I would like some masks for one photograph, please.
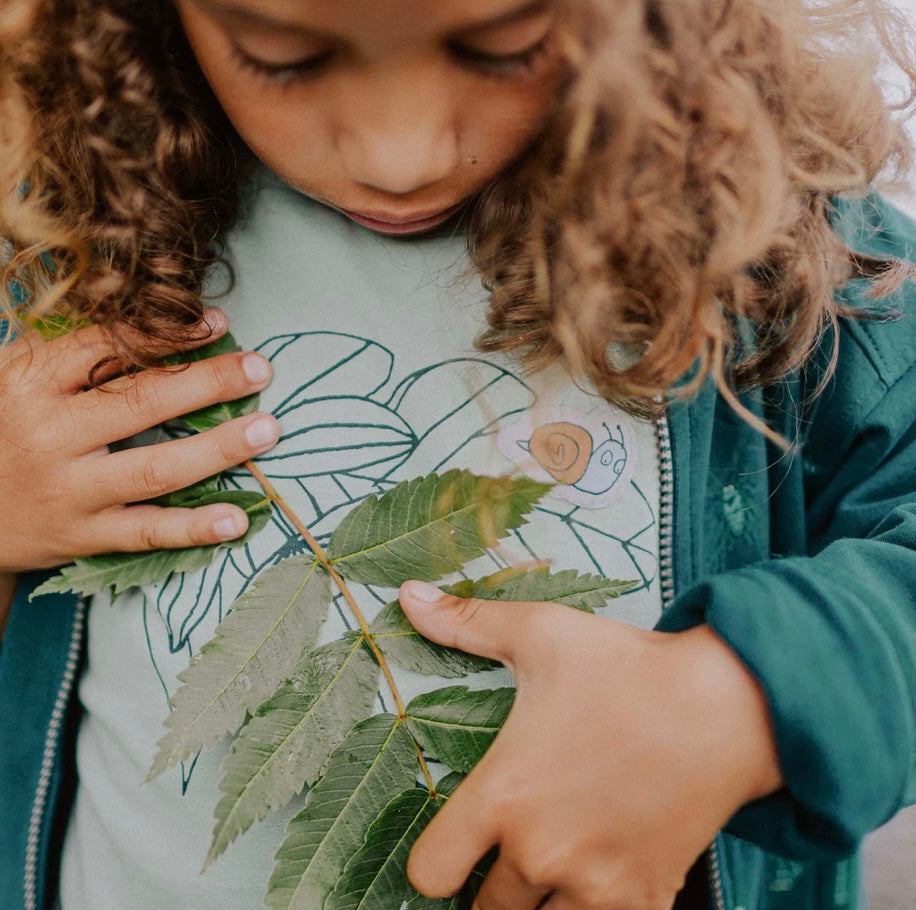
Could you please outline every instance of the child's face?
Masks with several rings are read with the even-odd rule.
[[[555,13],[549,0],[175,0],[189,39],[216,95],[241,136],[264,163],[298,190],[343,212],[357,222],[383,233],[417,233],[437,226],[523,152],[539,130],[557,88],[562,68],[552,40]]]

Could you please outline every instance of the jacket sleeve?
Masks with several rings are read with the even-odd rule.
[[[705,621],[736,651],[762,685],[770,705],[785,784],[783,791],[743,808],[731,821],[729,831],[770,851],[798,858],[820,858],[852,851],[860,839],[904,806],[916,802],[916,287],[911,280],[890,302],[904,314],[896,320],[844,320],[840,333],[837,372],[807,419],[804,462],[808,555],[775,559],[705,579],[683,592],[666,612],[660,628],[674,631]],[[853,245],[865,253],[913,258],[916,226],[871,197],[855,210]],[[864,285],[854,283],[844,292],[852,305],[863,295]]]

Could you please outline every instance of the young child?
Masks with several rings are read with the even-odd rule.
[[[908,71],[907,24],[878,2],[811,5],[799,0],[159,0],[17,0],[0,12],[5,310],[19,335],[0,351],[0,617],[6,626],[0,652],[2,907],[76,910],[257,907],[294,804],[255,826],[201,877],[223,748],[207,752],[142,786],[178,676],[255,573],[300,545],[281,518],[204,570],[131,591],[114,606],[59,595],[26,601],[46,570],[78,555],[199,545],[240,537],[247,519],[234,507],[164,508],[145,501],[218,473],[254,489],[238,464],[252,457],[321,539],[360,498],[430,471],[520,472],[556,483],[529,522],[481,562],[489,568],[533,560],[632,581],[631,590],[595,616],[548,604],[463,601],[417,581],[401,587],[401,605],[424,636],[505,663],[519,691],[503,732],[413,847],[411,881],[431,898],[455,893],[482,855],[500,848],[474,910],[659,910],[672,907],[826,910],[861,906],[855,849],[864,835],[916,798],[916,294],[899,261],[915,261],[916,227],[867,190],[878,173],[910,158],[876,82],[872,31]],[[190,438],[151,430],[180,414],[259,391],[261,410]],[[132,370],[220,336],[229,326],[245,349],[172,370]],[[85,317],[93,324],[48,342],[15,320],[27,305]],[[394,596],[365,587],[357,593],[368,611]],[[322,634],[338,636],[349,622],[341,609]],[[403,673],[405,691],[433,684]]]

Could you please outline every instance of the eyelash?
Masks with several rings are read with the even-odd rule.
[[[508,78],[531,70],[539,58],[546,52],[548,39],[545,37],[527,49],[510,54],[502,55],[492,54],[467,47],[456,42],[449,42],[447,46],[449,52],[460,65],[496,79]],[[274,64],[265,62],[251,56],[238,46],[233,44],[230,49],[233,59],[241,69],[251,71],[266,82],[285,85],[317,76],[336,54],[332,49],[292,63]]]
[[[467,47],[451,41],[448,45],[448,50],[457,61],[467,67],[497,78],[508,78],[531,70],[537,61],[547,50],[547,36],[528,48],[511,54],[493,54]]]
[[[243,70],[253,72],[266,82],[286,85],[292,82],[307,79],[318,74],[334,55],[336,51],[330,50],[292,63],[274,64],[265,62],[251,56],[238,46],[233,44],[231,50],[233,61]]]

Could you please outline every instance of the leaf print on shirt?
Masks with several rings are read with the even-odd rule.
[[[515,467],[516,458],[507,459],[501,441],[506,428],[530,426],[530,412],[537,398],[532,386],[498,364],[476,357],[446,359],[399,377],[393,352],[375,341],[344,333],[308,332],[273,337],[256,348],[272,362],[273,380],[261,401],[282,424],[279,443],[256,462],[323,546],[346,513],[368,495],[381,493],[403,480],[453,468],[467,468],[481,474],[503,475]],[[144,592],[149,651],[166,699],[176,687],[176,678],[259,571],[304,549],[302,539],[277,511],[266,528],[243,547],[222,553],[203,571],[175,576]],[[515,530],[509,543],[466,566],[464,573],[488,574],[514,563],[549,559],[553,553],[563,553],[562,564],[615,577],[640,578],[644,589],[655,580],[656,549],[639,542],[655,532],[655,509],[633,484],[627,514],[615,517],[613,529],[603,521],[594,494],[576,490],[591,505],[585,510],[567,496],[546,497],[529,524]],[[636,452],[627,427],[618,430],[613,411],[607,410],[608,431],[599,423],[586,424],[600,441],[594,447],[595,465],[600,469],[600,451],[613,451],[616,462],[624,461],[611,484],[630,487],[629,452]],[[355,593],[370,618],[391,599],[389,590],[355,585]],[[347,610],[333,609],[328,620],[329,634],[339,635],[352,627]],[[258,489],[252,478],[241,469],[225,474],[224,483],[240,489]],[[183,768],[183,787],[190,779],[194,762]],[[378,708],[390,708],[379,695]],[[569,553],[580,554],[570,565]]]

